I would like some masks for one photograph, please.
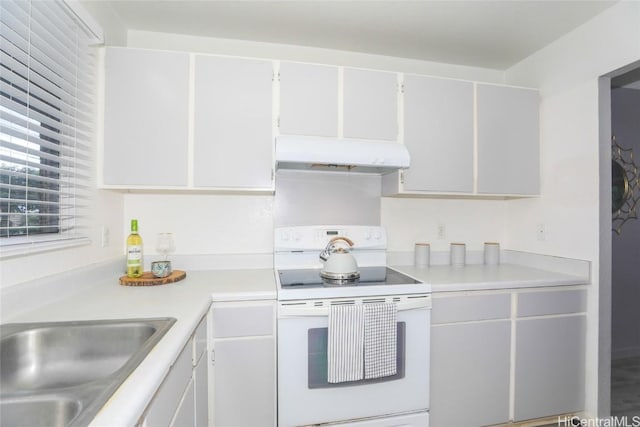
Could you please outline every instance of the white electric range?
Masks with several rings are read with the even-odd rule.
[[[381,427],[402,425],[420,427],[428,426],[429,392],[429,366],[431,303],[430,286],[387,266],[386,261],[387,236],[384,228],[377,226],[328,226],[279,227],[275,229],[274,262],[276,273],[278,304],[278,426],[283,427],[309,425],[339,425]],[[394,304],[397,310],[396,373],[386,377],[334,383],[328,381],[327,353],[328,319],[330,307],[334,305],[358,305],[384,303]],[[360,275],[359,279],[338,284],[321,278],[320,273],[323,265],[319,256],[330,240],[339,236],[348,238],[354,244],[350,250],[356,260]],[[388,396],[402,396],[402,399],[393,399]]]
[[[331,226],[276,227],[274,239],[274,264],[277,274],[278,300],[282,301],[298,299],[305,299],[384,295],[401,295],[431,293],[431,286],[387,266],[386,261],[387,238],[385,228],[378,226]],[[355,243],[351,251],[357,262],[360,273],[360,279],[351,283],[336,285],[320,277],[322,265],[319,255],[331,239],[339,236],[348,238]]]

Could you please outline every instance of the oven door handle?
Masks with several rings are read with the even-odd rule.
[[[331,304],[325,304],[321,306],[316,306],[311,302],[305,302],[301,303],[281,303],[278,308],[278,317],[295,317],[318,316],[329,316],[329,309]],[[431,309],[431,300],[430,295],[405,301],[396,302],[397,311],[402,311],[418,309]],[[368,302],[355,302],[354,304],[367,304]],[[373,301],[369,303],[373,303],[376,301]]]

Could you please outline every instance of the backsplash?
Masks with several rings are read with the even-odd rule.
[[[324,172],[279,170],[276,175],[276,182],[274,218],[276,226],[327,225],[380,225],[380,208],[381,180],[380,175],[343,172]]]

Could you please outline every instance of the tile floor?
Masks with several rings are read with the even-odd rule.
[[[611,414],[614,416],[636,416],[640,415],[640,356],[627,358],[612,360],[611,385]]]

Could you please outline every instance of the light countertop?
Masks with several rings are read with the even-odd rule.
[[[82,283],[74,284],[78,291],[32,310],[21,312],[2,319],[3,323],[80,320],[173,317],[178,319],[173,326],[116,392],[96,416],[90,426],[134,425],[139,419],[182,349],[213,301],[275,300],[277,296],[274,270],[270,268],[256,269],[187,271],[187,279],[176,283],[162,286],[138,287],[121,286],[118,282],[119,274],[104,274],[102,279],[84,288]],[[433,292],[489,290],[589,284],[589,279],[583,274],[568,274],[513,264],[502,264],[498,266],[471,265],[460,267],[438,265],[427,267],[400,265],[392,267],[430,285]]]
[[[137,368],[119,388],[93,420],[91,426],[114,426],[135,425],[199,322],[206,313],[212,301],[263,300],[276,299],[275,277],[272,269],[251,270],[223,270],[187,272],[187,278],[177,283],[159,286],[120,286],[118,280],[120,273],[103,279],[97,283],[66,298],[4,320],[9,323],[22,322],[167,317],[175,317],[177,321]]]
[[[399,271],[431,285],[432,292],[488,290],[510,289],[553,286],[584,285],[589,283],[589,279],[583,276],[562,273],[512,264],[503,264],[495,266],[488,266],[481,264],[474,264],[461,267],[455,267],[448,265],[439,265],[426,267],[406,266],[391,266]]]

